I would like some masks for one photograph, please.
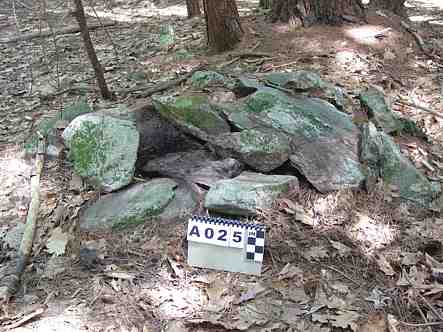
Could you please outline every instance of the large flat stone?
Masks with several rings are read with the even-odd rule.
[[[90,206],[81,214],[80,221],[81,228],[85,230],[122,228],[129,225],[139,224],[144,222],[150,218],[157,216],[164,212],[165,210],[175,197],[176,193],[175,191],[178,186],[177,182],[166,178],[160,178],[132,186],[124,190],[104,196]]]
[[[368,177],[376,178],[381,177],[385,184],[392,185],[398,188],[400,197],[406,200],[427,206],[435,199],[440,192],[440,185],[436,183],[431,183],[411,162],[407,157],[402,154],[400,149],[390,136],[381,131],[378,131],[374,124],[370,123],[363,126],[361,148],[361,160],[366,166]]]
[[[198,95],[188,95],[190,96],[172,97],[158,97],[153,99],[155,109],[166,119],[170,121],[186,133],[194,136],[202,140],[207,141],[208,137],[222,134],[230,131],[230,128],[228,124],[210,104],[206,96]]]
[[[237,159],[258,171],[263,172],[269,172],[279,167],[289,159],[290,149],[289,139],[284,135],[279,134],[275,131],[251,129],[243,130],[244,131],[220,135],[211,139],[210,144],[215,153],[224,158],[229,157]]]
[[[211,211],[222,214],[237,215],[255,215],[258,209],[265,209],[270,208],[277,197],[282,194],[298,187],[298,181],[295,176],[277,175],[265,175],[260,173],[246,172],[242,172],[238,177],[227,180],[221,180],[211,187],[206,196],[205,201],[205,207]]]
[[[192,151],[167,154],[161,157],[149,161],[143,168],[144,172],[157,174],[162,176],[169,177],[185,182],[198,184],[210,187],[219,180],[232,178],[240,174],[243,168],[241,163],[231,158],[227,158],[223,160],[215,160],[214,156],[207,151],[203,150]]]

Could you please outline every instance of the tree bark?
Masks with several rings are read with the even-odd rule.
[[[196,17],[201,15],[200,2],[200,0],[186,0],[188,18]]]
[[[79,25],[84,43],[89,59],[94,70],[97,81],[101,94],[104,99],[112,99],[112,94],[108,88],[104,77],[104,73],[101,64],[98,59],[92,42],[90,36],[89,30],[87,24],[83,5],[81,0],[74,0],[76,8],[75,12],[75,16]]]
[[[317,22],[336,24],[341,23],[345,17],[355,17],[364,18],[364,9],[360,1],[361,0],[273,0],[271,18],[272,21],[280,21],[284,22],[299,21],[303,26],[307,26]]]
[[[259,7],[263,9],[270,9],[272,5],[272,0],[260,0],[259,3]]]
[[[235,0],[203,0],[207,31],[207,38],[209,47],[218,52],[226,51],[234,48],[234,47],[241,39],[243,32],[240,22],[239,14]]]
[[[396,14],[401,16],[405,16],[406,14],[406,9],[404,5],[406,1],[407,0],[371,0],[369,4],[372,7],[378,9],[385,9],[390,11]]]

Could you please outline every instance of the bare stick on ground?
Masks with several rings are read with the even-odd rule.
[[[46,146],[45,138],[40,135],[35,164],[35,174],[31,176],[31,200],[28,211],[24,233],[17,257],[16,266],[14,273],[4,276],[2,280],[0,280],[0,302],[8,302],[11,297],[15,294],[19,286],[20,280],[31,254],[34,239],[37,226],[37,221],[40,202],[40,180],[43,170]]]
[[[192,70],[188,73],[177,79],[166,82],[163,82],[153,87],[148,87],[142,86],[134,88],[122,90],[119,91],[120,93],[124,94],[145,90],[139,94],[140,96],[144,97],[148,97],[156,93],[158,93],[169,89],[182,83],[192,76],[196,71],[200,70],[204,67],[202,66],[198,66],[198,67]]]
[[[395,101],[395,103],[418,109],[424,111],[433,115],[440,118],[443,118],[443,114],[420,105],[402,100],[400,99],[399,99]]]
[[[53,35],[57,36],[60,35],[76,33],[80,32],[80,28],[77,26],[73,27],[69,27],[59,30],[53,32],[50,30],[39,31],[27,34],[20,35],[9,38],[4,39],[0,39],[0,43],[10,43],[22,41],[28,41],[37,38],[45,38]],[[93,24],[88,26],[88,30],[90,31],[98,29],[104,27],[114,26],[115,24],[113,21],[108,23],[98,24]]]

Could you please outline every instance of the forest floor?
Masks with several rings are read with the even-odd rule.
[[[70,189],[71,172],[63,160],[48,160],[43,177],[41,217],[32,261],[23,278],[23,287],[14,299],[0,310],[0,330],[12,328],[17,331],[214,331],[237,330],[260,331],[413,331],[443,331],[443,220],[439,211],[412,207],[399,201],[394,192],[381,187],[371,194],[353,190],[321,195],[308,187],[279,200],[273,210],[263,212],[258,218],[270,228],[262,276],[258,277],[191,268],[186,265],[185,220],[143,225],[117,233],[80,233],[77,240],[98,249],[98,257],[52,257],[45,246],[53,228],[75,222],[80,208],[95,196],[94,192],[77,193]],[[428,46],[425,54],[419,47],[414,36],[402,27],[400,18],[372,13],[366,25],[323,26],[295,29],[289,25],[269,22],[264,13],[256,10],[258,1],[238,0],[245,36],[236,50],[222,54],[208,53],[205,41],[205,24],[203,18],[187,19],[184,1],[158,1],[156,5],[147,0],[95,2],[95,11],[104,22],[116,21],[115,25],[95,30],[92,37],[111,89],[116,92],[119,103],[130,105],[140,101],[143,90],[186,73],[201,64],[228,75],[304,69],[318,72],[322,78],[343,87],[350,96],[356,96],[362,88],[372,84],[382,88],[398,114],[414,120],[427,136],[427,140],[404,136],[395,138],[406,155],[430,178],[442,181],[443,175],[443,74],[443,2],[436,0],[408,1],[411,24]],[[33,129],[36,121],[84,98],[93,106],[101,103],[79,33],[25,41],[0,44],[0,232],[8,232],[20,219],[15,204],[6,200],[6,191],[13,174],[19,172],[19,146]],[[0,39],[48,28],[56,30],[76,24],[64,1],[48,1],[46,11],[36,9],[32,0],[0,0]],[[176,32],[174,43],[165,48],[159,42],[161,30],[172,24]],[[292,213],[296,203],[311,212],[305,224],[296,222]],[[173,88],[178,95],[192,89],[186,84]],[[359,108],[357,99],[344,109],[350,113]],[[89,6],[90,22],[99,22]],[[7,253],[0,252],[0,264],[6,261]],[[261,56],[243,56],[247,51]]]

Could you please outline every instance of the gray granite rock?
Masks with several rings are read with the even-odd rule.
[[[260,173],[246,172],[242,172],[238,177],[227,180],[221,180],[211,187],[206,196],[205,201],[205,207],[211,211],[223,214],[236,215],[255,215],[258,209],[266,209],[271,207],[276,198],[280,195],[294,189],[298,189],[298,181],[295,176],[277,175],[265,175]]]
[[[125,120],[102,114],[90,113],[75,118],[63,132],[63,137],[65,144],[69,150],[69,157],[73,162],[74,170],[77,174],[96,186],[100,190],[104,192],[111,192],[119,189],[131,183],[134,172],[139,142],[139,134],[133,121]]]

